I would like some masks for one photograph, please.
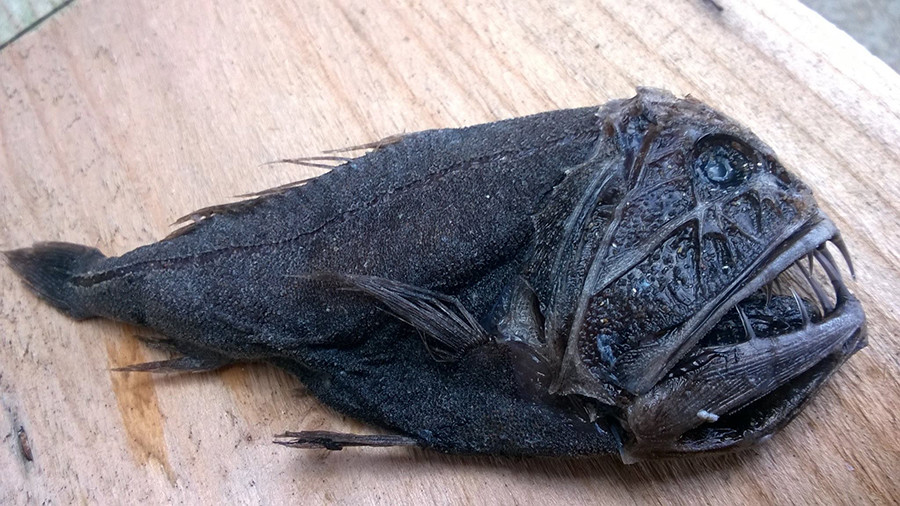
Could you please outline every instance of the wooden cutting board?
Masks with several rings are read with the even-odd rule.
[[[855,289],[869,315],[870,346],[853,358],[795,422],[764,445],[741,454],[625,466],[610,457],[579,460],[463,458],[411,450],[298,451],[270,444],[273,434],[290,429],[362,430],[361,426],[320,405],[295,379],[268,366],[246,365],[216,373],[162,377],[112,372],[114,367],[167,357],[138,343],[139,329],[107,322],[71,322],[30,295],[6,267],[0,267],[0,503],[116,503],[516,503],[890,503],[900,499],[900,433],[895,407],[900,406],[900,219],[900,77],[844,34],[795,1],[716,1],[671,2],[599,0],[429,3],[259,0],[255,2],[101,1],[79,0],[0,52],[0,249],[20,247],[39,239],[87,243],[115,255],[165,236],[176,218],[197,208],[322,172],[295,166],[261,164],[428,128],[461,126],[559,108],[592,105],[631,95],[638,84],[696,96],[749,125],[817,192],[820,202],[844,233],[859,269]]]

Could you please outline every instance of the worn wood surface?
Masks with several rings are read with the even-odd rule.
[[[364,1],[122,2],[79,0],[0,53],[0,248],[22,247],[40,239],[88,243],[114,255],[167,235],[174,219],[194,209],[316,173],[293,166],[259,166],[266,161],[375,140],[398,132],[472,124],[557,108],[583,106],[631,95],[636,84],[658,86],[703,99],[753,127],[814,189],[852,248],[859,273],[855,289],[869,313],[870,346],[853,358],[805,412],[786,430],[761,447],[736,455],[625,466],[610,458],[569,461],[448,457],[414,450],[295,451],[270,444],[272,435],[286,429],[360,430],[361,426],[322,407],[290,376],[267,366],[249,365],[211,374],[159,377],[111,372],[112,367],[166,357],[138,343],[140,330],[110,322],[71,322],[27,293],[7,268],[0,266],[0,502],[117,503],[311,502],[362,503],[778,503],[891,503],[900,499],[900,436],[896,411],[900,398],[899,308],[900,78],[845,35],[796,2],[717,0],[723,11],[704,1],[457,2],[453,5],[391,2],[376,6]]]

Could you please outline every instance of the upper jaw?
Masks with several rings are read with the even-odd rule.
[[[839,237],[836,227],[824,214],[818,213],[813,217],[785,232],[783,239],[774,242],[772,249],[762,254],[745,274],[735,280],[712,301],[681,325],[679,329],[668,336],[667,341],[681,343],[670,353],[660,354],[658,360],[648,365],[644,374],[634,376],[629,383],[622,385],[626,390],[638,395],[649,391],[686,355],[694,348],[698,341],[715,326],[722,317],[739,303],[763,288],[800,259],[805,257],[828,241]]]

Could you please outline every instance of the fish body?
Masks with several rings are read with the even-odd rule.
[[[325,405],[394,433],[387,436],[292,432],[282,444],[301,447],[412,445],[453,453],[567,456],[614,453],[626,460],[742,447],[764,438],[788,422],[833,371],[865,342],[865,319],[860,305],[845,287],[825,242],[831,241],[845,251],[835,227],[818,209],[808,188],[782,168],[769,148],[738,124],[693,99],[678,99],[661,90],[641,89],[636,97],[596,107],[556,111],[459,129],[432,130],[401,136],[306,183],[197,213],[197,220],[164,240],[113,258],[85,246],[50,242],[6,253],[11,266],[37,294],[73,318],[101,317],[149,327],[181,357],[132,370],[203,370],[250,359],[269,361],[295,374]],[[810,258],[807,296],[762,292],[806,257]]]

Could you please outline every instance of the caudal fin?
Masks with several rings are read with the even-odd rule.
[[[75,244],[58,242],[36,243],[33,247],[8,251],[4,253],[10,266],[37,295],[71,317],[77,319],[82,319],[94,316],[86,309],[76,286],[71,283],[74,276],[85,271],[92,265],[105,257],[100,251],[94,248]]]

